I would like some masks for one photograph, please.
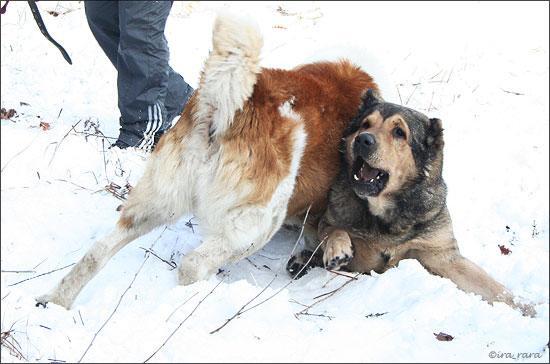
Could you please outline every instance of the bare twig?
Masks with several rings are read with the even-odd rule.
[[[158,242],[163,235],[166,230],[168,229],[168,225],[165,225],[164,229],[162,231],[157,238],[151,245],[149,249],[152,249],[157,242]],[[171,217],[175,214],[173,213],[169,216]]]
[[[78,310],[78,312],[82,325],[85,326],[83,320],[80,310]]]
[[[320,288],[325,288],[330,282],[338,277],[338,275],[335,275],[331,277],[323,284],[324,285]]]
[[[400,105],[403,105],[402,99],[399,88],[399,85],[396,85],[397,93],[398,91],[398,96],[400,100]]]
[[[343,285],[331,291],[320,295],[313,298],[315,300],[322,297],[329,295],[331,295],[343,288],[343,286],[349,283],[353,280],[357,280],[357,275],[358,277],[360,273],[358,273],[353,277],[346,277],[350,279],[350,281],[348,281]]]
[[[413,90],[409,96],[405,104],[405,105],[409,105],[408,104],[412,97],[418,87],[419,84],[416,84]]]
[[[443,69],[441,69],[441,70],[429,78],[431,80],[432,80],[443,72]]]
[[[11,326],[9,330],[0,332],[0,345],[8,349],[9,353],[13,356],[21,360],[22,359],[26,361],[28,360],[25,357],[21,352],[21,346],[17,341],[12,334],[16,331],[12,330],[15,323],[15,321]]]
[[[231,321],[243,313],[245,308],[257,298],[264,292],[266,291],[269,286],[273,283],[277,276],[275,275],[271,281],[257,294],[250,300],[241,307],[233,316],[226,320],[226,322],[216,329],[210,332],[210,334],[212,334],[216,333],[222,329]]]
[[[97,138],[103,138],[116,140],[117,138],[115,137],[107,136],[95,133],[85,132],[77,131],[72,132],[76,135],[83,135],[86,137],[93,136]]]
[[[36,273],[36,271],[32,270],[1,270],[1,273]]]
[[[57,271],[62,270],[76,264],[77,263],[72,263],[68,265],[61,268],[56,269],[45,273],[40,274],[36,276],[31,277],[17,282],[12,284],[7,285],[10,286],[14,286],[21,283],[49,274],[50,274]]]
[[[98,335],[107,324],[116,312],[122,301],[127,292],[129,291],[136,279],[149,257],[149,255],[147,255],[138,270],[135,274],[132,280],[129,285],[125,290],[120,297],[118,302],[110,315],[105,321],[99,329],[94,335],[90,343],[78,361],[79,364],[83,359],[89,350],[92,346],[95,340]]]
[[[244,313],[253,309],[261,305],[270,300],[274,297],[279,294],[291,284],[293,283],[296,277],[300,275],[300,274],[308,265],[313,258],[316,252],[324,242],[326,238],[321,241],[320,242],[314,251],[311,256],[301,269],[282,287],[272,295],[257,304],[246,309],[241,312],[240,315],[244,314]]]
[[[326,318],[330,320],[331,320],[335,317],[333,316],[321,314],[313,314],[306,312],[303,313],[295,314],[295,317],[298,318],[297,316],[299,315],[310,316],[321,317]]]
[[[51,165],[52,162],[54,158],[59,147],[64,140],[69,134],[70,132],[74,130],[74,128],[83,120],[79,120],[78,122],[73,125],[72,126],[69,130],[56,145],[56,146],[53,153],[49,163],[48,166]]]
[[[225,277],[215,285],[215,286],[210,292],[203,297],[191,312],[172,332],[160,346],[143,362],[145,363],[147,362],[162,349],[171,338],[180,328],[193,314],[204,301],[207,298],[211,295],[220,284],[224,281]]]
[[[102,137],[109,143],[109,147],[111,147],[113,144],[108,140],[111,139],[117,139],[117,138],[106,136],[100,129],[96,127],[95,130],[96,134],[98,134]]]
[[[0,172],[1,174],[8,165],[11,162],[18,156],[28,149],[40,135],[41,134],[37,134],[28,145],[17,153],[6,162],[2,168],[1,168]]]
[[[177,268],[177,267],[176,263],[172,261],[168,261],[165,259],[156,254],[153,250],[144,248],[142,247],[138,247],[141,249],[151,254],[163,262],[169,265],[171,269],[170,270]]]
[[[194,217],[194,216],[192,217],[184,224],[192,230],[193,234],[195,233],[194,228],[197,224],[191,222],[191,221]]]
[[[307,307],[308,306],[304,304],[299,302],[298,301],[294,299],[290,299],[289,302],[297,304],[303,307]]]
[[[105,177],[110,184],[113,182],[110,182],[108,177],[107,170],[107,165],[105,153],[105,139],[102,139],[102,152],[104,165]]]
[[[432,90],[432,93],[429,106],[427,110],[429,113],[432,109],[433,99],[435,92],[435,90]]]
[[[454,67],[453,67],[450,72],[446,81],[446,83],[449,83],[450,80],[454,70]]]
[[[335,294],[341,290],[347,285],[355,280],[362,273],[358,273],[353,277],[352,277],[338,288],[334,290],[316,297],[313,299],[319,299],[313,303],[305,308],[301,311],[295,314],[296,317],[300,315],[305,315],[309,313],[308,311],[313,307],[331,297]]]
[[[96,175],[93,171],[87,171],[87,173],[91,173],[93,176],[95,180],[96,184],[96,185],[100,183],[99,182]]]
[[[46,261],[48,258],[43,259],[42,261],[32,268],[33,269],[35,269]]]
[[[330,272],[336,275],[343,276],[347,278],[350,278],[354,280],[357,280],[356,276],[350,275],[340,271],[331,270],[327,270]]]
[[[92,191],[92,190],[86,187],[80,185],[68,180],[62,179],[54,179],[57,181],[66,182],[64,183],[69,183],[81,189],[88,190],[88,191]]]
[[[512,91],[506,90],[501,88],[501,89],[503,92],[515,95],[524,95],[523,93]]]
[[[169,322],[168,321],[173,314],[189,301],[199,293],[197,292],[195,292],[192,296],[187,299],[181,304],[169,315],[165,321],[165,322]]]
[[[372,313],[365,316],[366,318],[379,317],[387,314],[390,312],[384,312],[382,313]]]
[[[301,238],[303,234],[309,213],[311,209],[312,205],[310,204],[307,210],[301,225],[300,233],[299,233],[298,237],[295,242],[293,248],[290,253],[287,259],[287,261],[291,258],[296,249]],[[286,263],[284,262],[285,261],[281,262],[281,266],[280,269],[282,269],[282,265]]]
[[[274,258],[266,256],[262,254],[258,253],[257,255],[272,261],[280,260],[280,258]]]
[[[256,268],[256,269],[261,270],[259,266],[253,262],[250,258],[246,257],[248,258],[245,258],[248,262]]]

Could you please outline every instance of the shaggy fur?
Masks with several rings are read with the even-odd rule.
[[[179,281],[183,285],[207,278],[224,265],[248,256],[264,246],[287,218],[300,218],[311,204],[309,227],[310,236],[315,234],[316,219],[326,208],[328,190],[337,177],[340,160],[338,150],[343,131],[360,106],[362,97],[368,88],[378,88],[369,75],[347,61],[309,64],[291,70],[261,69],[258,63],[262,40],[255,26],[222,15],[214,24],[213,49],[205,63],[199,87],[190,100],[176,125],[161,138],[147,165],[143,176],[124,203],[119,221],[111,234],[96,243],[50,293],[38,298],[38,302],[45,305],[49,301],[69,308],[81,290],[117,251],[133,240],[160,225],[173,222],[184,214],[192,213],[200,219],[203,244],[185,256],[179,265]]]
[[[450,279],[462,290],[478,294],[489,302],[503,302],[520,309],[526,315],[535,315],[532,305],[515,303],[513,295],[502,285],[489,276],[485,271],[460,254],[453,232],[451,219],[446,204],[446,187],[442,177],[443,155],[443,132],[441,120],[428,118],[419,112],[397,105],[384,102],[369,91],[358,115],[351,123],[344,138],[342,172],[329,193],[329,205],[319,224],[319,236],[323,242],[321,256],[311,260],[330,269],[341,269],[368,273],[373,270],[379,274],[396,265],[403,259],[416,259],[431,273]],[[295,272],[311,254],[306,251],[289,261],[288,269]]]

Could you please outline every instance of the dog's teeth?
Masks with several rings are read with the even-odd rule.
[[[357,175],[355,173],[354,178],[357,182],[359,179]]]
[[[374,180],[375,179],[370,179],[370,182],[373,182]]]
[[[380,175],[379,174],[376,178],[378,181],[380,179]]]

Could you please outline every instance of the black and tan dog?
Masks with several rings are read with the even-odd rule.
[[[491,303],[497,301],[504,302],[528,315],[535,314],[533,306],[515,303],[513,295],[478,266],[460,254],[453,232],[451,219],[446,204],[446,186],[442,177],[443,153],[443,132],[441,120],[429,118],[418,112],[402,106],[384,102],[369,90],[358,114],[352,121],[343,139],[343,160],[341,174],[329,193],[329,205],[319,224],[319,237],[322,242],[323,256],[316,255],[317,264],[333,270],[342,268],[348,271],[381,273],[394,266],[402,259],[416,259],[431,273],[450,279],[462,290],[478,294]],[[306,250],[299,259],[291,259],[287,268],[294,274],[303,260],[312,254]]]

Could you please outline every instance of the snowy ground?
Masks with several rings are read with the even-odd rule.
[[[99,334],[82,361],[143,361],[152,354],[220,281],[224,279],[151,361],[512,361],[511,356],[531,355],[530,361],[548,362],[549,302],[549,122],[548,3],[403,4],[399,3],[284,3],[236,4],[185,2],[175,4],[166,29],[174,67],[194,87],[210,45],[211,28],[216,9],[227,7],[254,15],[265,36],[264,66],[289,68],[313,60],[349,57],[378,79],[387,100],[408,105],[444,121],[446,143],[445,176],[449,189],[448,203],[461,251],[518,295],[537,304],[537,318],[527,318],[503,304],[489,305],[478,297],[458,290],[451,281],[430,275],[415,261],[407,261],[382,275],[362,276],[308,311],[311,315],[294,315],[323,295],[341,286],[350,279],[317,269],[285,288],[272,299],[233,320],[218,333],[209,334],[277,277],[255,303],[272,295],[289,281],[283,269],[298,233],[283,229],[263,250],[238,264],[224,267],[225,273],[187,287],[177,286],[176,270],[139,248],[151,248],[161,257],[176,261],[200,242],[200,222],[186,217],[173,226],[160,228],[124,248],[82,292],[70,312],[52,304],[46,309],[34,308],[34,297],[50,289],[69,268],[15,284],[76,262],[96,239],[107,233],[117,219],[119,201],[102,188],[110,182],[135,184],[143,168],[144,155],[134,152],[104,151],[112,140],[81,134],[94,132],[94,124],[108,137],[117,137],[116,74],[87,28],[82,2],[38,2],[51,35],[67,49],[75,63],[70,67],[39,32],[26,3],[10,3],[1,20],[1,107],[16,109],[17,116],[1,122],[1,331],[13,330],[6,340],[16,345],[27,361],[78,361],[139,271],[111,320]],[[1,362],[17,361],[15,355],[2,345]],[[451,342],[436,341],[434,334],[442,332],[455,336]],[[498,245],[507,246],[513,253],[501,255]],[[46,13],[47,8],[62,13],[56,17]],[[50,123],[47,131],[39,127],[40,122]]]

